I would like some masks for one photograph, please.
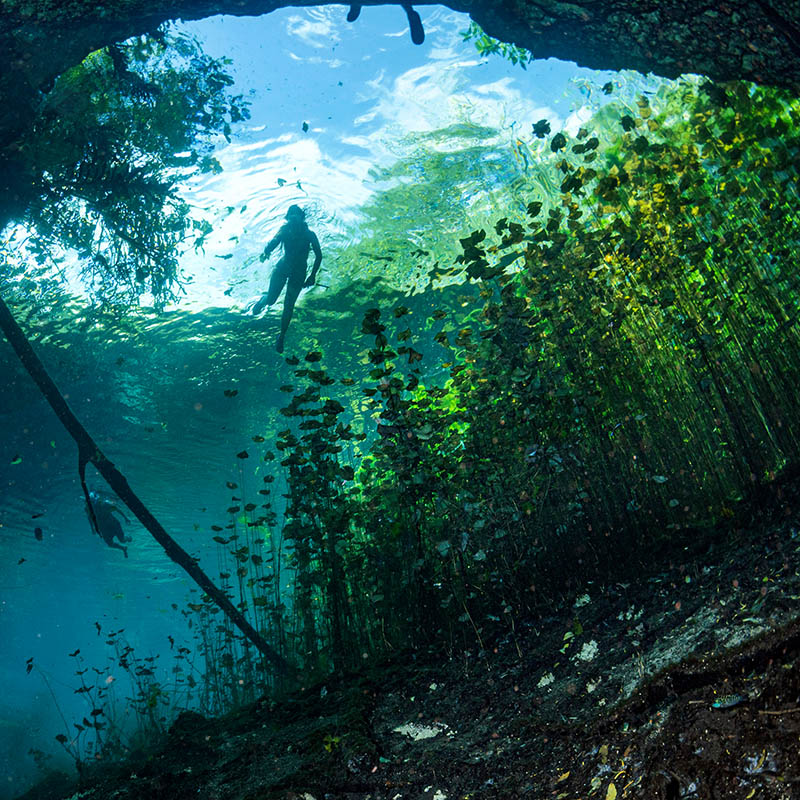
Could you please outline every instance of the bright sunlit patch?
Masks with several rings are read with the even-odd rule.
[[[286,30],[289,35],[300,40],[304,45],[315,48],[329,47],[339,41],[339,26],[334,19],[335,11],[341,12],[328,7],[321,7],[307,10],[303,15],[294,14],[286,21]]]
[[[303,206],[322,243],[327,286],[359,278],[360,262],[338,263],[337,253],[374,232],[376,207],[365,215],[365,208],[394,185],[429,190],[427,199],[408,194],[409,206],[392,213],[397,236],[426,250],[429,225],[438,219],[437,236],[460,235],[495,203],[492,194],[504,180],[509,186],[517,175],[530,175],[543,143],[530,141],[532,124],[547,118],[555,132],[564,125],[573,134],[590,117],[599,99],[591,72],[552,60],[531,63],[526,72],[499,58],[482,59],[461,35],[469,18],[434,6],[422,11],[427,41],[420,47],[410,43],[404,16],[397,8],[368,7],[352,25],[345,21],[345,7],[282,10],[257,18],[215,18],[180,26],[200,39],[211,56],[230,56],[237,90],[251,98],[251,120],[233,128],[229,144],[221,138],[214,155],[224,171],[197,178],[180,190],[206,229],[194,248],[188,248],[180,264],[188,283],[181,303],[193,306],[241,306],[264,288],[278,253],[266,265],[257,259],[266,242],[276,233],[290,204]],[[476,175],[461,182],[461,172],[431,172],[429,167],[408,168],[387,180],[385,170],[436,153],[458,157],[480,149]],[[445,187],[449,182],[464,213],[454,219]],[[71,268],[71,289],[81,291]],[[364,263],[365,275],[376,266]],[[380,274],[392,280],[391,269]]]

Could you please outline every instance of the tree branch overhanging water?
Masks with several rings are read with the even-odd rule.
[[[77,444],[81,469],[88,463],[92,463],[111,488],[161,546],[169,558],[183,569],[255,646],[269,664],[281,674],[288,673],[289,665],[264,639],[230,600],[211,580],[194,559],[172,538],[130,487],[125,477],[103,453],[82,424],[71,410],[3,299],[0,296],[0,328],[23,365],[69,434]]]

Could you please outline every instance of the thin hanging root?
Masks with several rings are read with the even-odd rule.
[[[79,477],[85,500],[92,528],[97,535],[100,535],[99,527],[95,513],[93,504],[90,499],[89,491],[87,486],[85,473],[87,464],[91,461],[91,457],[84,448],[79,448],[79,461],[78,465]]]
[[[406,12],[409,24],[412,42],[415,44],[419,45],[423,43],[425,38],[424,29],[419,15],[410,4],[403,4],[403,8]]]

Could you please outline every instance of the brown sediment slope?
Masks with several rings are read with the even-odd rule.
[[[298,800],[399,800],[403,798],[649,798],[794,798],[800,794],[800,572],[800,524],[793,509],[796,488],[788,486],[772,499],[771,519],[755,514],[718,529],[692,552],[679,548],[654,572],[609,585],[592,585],[554,616],[528,620],[481,650],[475,640],[452,652],[404,653],[364,673],[340,676],[302,689],[280,703],[263,702],[217,721],[186,712],[176,722],[162,748],[121,765],[99,768],[79,787],[34,790],[24,797],[102,799]]]

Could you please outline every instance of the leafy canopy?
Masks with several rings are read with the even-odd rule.
[[[514,64],[519,64],[524,70],[534,57],[527,49],[488,36],[478,24],[472,21],[466,31],[461,32],[462,40],[467,41],[473,41],[480,56],[487,57],[492,54],[497,54]]]
[[[214,59],[204,53],[196,39],[170,32],[159,32],[94,52],[79,65],[61,75],[43,101],[30,137],[20,149],[21,167],[17,190],[19,212],[15,220],[34,232],[28,245],[40,268],[65,277],[65,251],[73,251],[79,259],[81,277],[90,295],[107,304],[128,305],[149,294],[157,307],[176,297],[181,287],[178,263],[181,248],[193,237],[196,245],[208,231],[208,224],[191,219],[189,207],[176,190],[179,182],[199,173],[221,171],[211,152],[220,135],[229,140],[231,125],[249,117],[248,102],[232,91],[227,59]]]

